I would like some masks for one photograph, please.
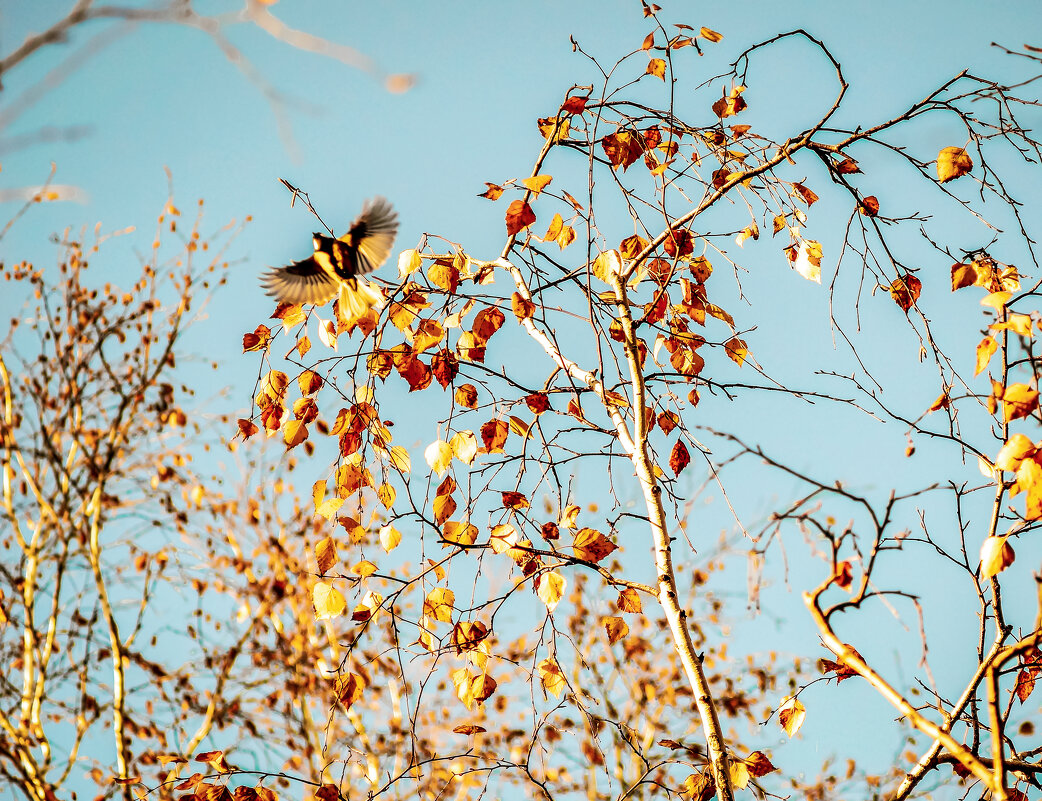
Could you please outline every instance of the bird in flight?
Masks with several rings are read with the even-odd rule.
[[[382,307],[384,299],[379,289],[359,276],[372,272],[384,263],[390,254],[398,228],[398,214],[384,197],[377,197],[366,202],[361,213],[342,237],[334,238],[318,233],[313,234],[313,254],[308,258],[285,267],[271,269],[262,276],[262,286],[280,302],[296,304],[324,304],[339,293],[342,311],[353,316],[359,316],[369,309]]]

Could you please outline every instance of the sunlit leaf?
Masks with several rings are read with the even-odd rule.
[[[401,543],[402,535],[397,529],[389,525],[381,527],[379,534],[379,539],[381,547],[388,553],[395,549]]]
[[[614,616],[609,616],[603,619],[603,625],[608,638],[609,644],[613,645],[625,637],[629,634],[629,626],[622,618]]]
[[[537,671],[543,688],[546,693],[555,697],[560,697],[567,687],[567,683],[564,674],[557,662],[551,658],[541,660],[537,666]]]
[[[1014,562],[1015,556],[1013,549],[1009,544],[1005,536],[992,536],[986,538],[982,544],[980,555],[980,569],[982,578],[990,578],[1003,571]]]
[[[317,619],[321,620],[334,618],[344,613],[346,606],[346,601],[342,594],[331,585],[325,582],[316,582],[312,592],[312,599]]]
[[[781,705],[778,710],[779,720],[780,725],[790,738],[794,737],[802,725],[806,716],[806,710],[803,704],[797,698],[788,698]]]
[[[563,596],[566,583],[566,579],[561,575],[554,571],[543,573],[538,577],[537,584],[537,595],[546,606],[549,612],[553,612]]]
[[[950,146],[944,148],[939,152],[937,160],[937,171],[939,182],[944,183],[958,178],[970,172],[973,166],[972,157],[961,147]]]
[[[315,553],[317,561],[318,571],[321,574],[328,572],[333,565],[336,564],[338,557],[335,540],[331,537],[326,536],[315,547]]]
[[[424,452],[425,460],[431,469],[441,477],[446,473],[450,464],[453,454],[450,444],[443,440],[439,439],[427,446]]]

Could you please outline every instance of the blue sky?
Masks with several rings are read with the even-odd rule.
[[[230,286],[218,295],[195,335],[223,365],[236,407],[248,398],[256,363],[240,355],[241,335],[271,313],[257,279],[262,270],[303,256],[310,247],[311,219],[301,207],[291,209],[280,176],[306,190],[327,221],[340,231],[374,193],[390,197],[402,215],[398,248],[413,246],[425,231],[462,242],[478,258],[494,258],[503,244],[503,206],[477,197],[486,182],[527,175],[541,143],[534,121],[555,111],[569,86],[591,82],[590,64],[571,50],[569,35],[607,64],[639,46],[646,32],[638,2],[281,2],[271,8],[287,24],[357,49],[386,73],[412,73],[418,81],[407,93],[389,93],[378,77],[315,54],[300,52],[244,25],[227,32],[267,82],[286,97],[287,137],[260,89],[232,65],[205,34],[176,26],[141,25],[97,54],[0,132],[0,190],[39,184],[56,163],[56,182],[82,188],[86,201],[36,206],[3,240],[3,258],[50,265],[56,249],[46,238],[70,226],[114,230],[134,225],[140,233],[119,241],[126,253],[148,250],[153,223],[167,196],[166,166],[172,172],[175,202],[184,209],[204,197],[209,231],[252,214],[253,221],[234,245]],[[993,40],[1015,49],[1042,29],[1042,7],[1035,2],[884,2],[663,3],[662,20],[714,28],[726,37],[700,60],[687,51],[678,98],[752,43],[798,27],[825,41],[842,63],[850,86],[843,123],[873,122],[905,108],[961,68],[1000,78],[1017,73],[1018,63],[989,46]],[[900,458],[905,435],[898,429],[855,428],[857,415],[834,409],[810,426],[792,401],[768,405],[758,398],[723,413],[751,418],[750,438],[791,446],[794,425],[801,444],[793,459],[802,466],[841,465],[885,493],[887,480],[916,477],[922,466]],[[776,374],[808,364],[841,364],[823,317],[827,297],[777,263],[762,265],[766,278],[745,281],[760,332],[749,340],[760,363]],[[762,75],[750,93],[750,105],[768,127],[794,128],[811,117],[832,90],[831,70],[805,48],[785,46],[753,65]],[[886,380],[914,384],[925,408],[940,390],[914,357],[895,310],[866,322],[867,353]],[[0,114],[105,26],[104,22],[75,31],[68,44],[45,48],[5,77]],[[0,52],[7,53],[27,35],[46,26],[71,3],[0,1]],[[81,138],[12,149],[8,142],[48,126],[84,126]],[[754,518],[794,487],[744,488],[734,489]],[[930,123],[913,130],[934,148],[949,144],[950,129]],[[973,301],[939,300],[947,314],[977,313]],[[882,186],[877,194],[913,204],[919,200],[898,185]],[[15,298],[0,294],[0,320],[16,312]],[[776,601],[785,615],[799,615],[798,596]],[[235,4],[211,0],[201,11],[232,8]],[[11,203],[0,206],[4,219],[18,208]],[[977,333],[964,335],[970,348]]]

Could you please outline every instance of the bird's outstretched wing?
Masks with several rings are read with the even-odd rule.
[[[391,253],[398,228],[398,217],[390,203],[384,197],[377,197],[365,203],[362,212],[351,225],[347,233],[335,240],[322,238],[323,249],[328,249],[336,275],[345,280],[374,271],[384,263]]]
[[[269,295],[276,297],[279,302],[297,304],[313,304],[320,305],[329,301],[339,290],[340,282],[331,270],[323,268],[322,263],[329,263],[324,253],[317,257],[313,256],[285,267],[272,269],[263,275],[261,283]]]
[[[380,305],[383,296],[373,287],[359,285],[356,277],[373,271],[386,261],[392,250],[398,227],[398,217],[390,203],[382,196],[366,202],[361,213],[352,224],[347,233],[338,239],[318,234],[313,234],[314,252],[310,258],[282,268],[272,269],[261,278],[263,287],[281,302],[323,304],[337,294],[341,287],[358,295],[357,302],[350,305],[368,308]]]

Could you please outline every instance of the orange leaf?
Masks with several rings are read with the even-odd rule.
[[[655,58],[651,58],[646,69],[646,74],[651,74],[665,81],[666,63],[663,59]]]
[[[536,217],[528,203],[522,200],[514,200],[510,205],[505,217],[506,227],[508,236],[513,236],[536,221]]]

